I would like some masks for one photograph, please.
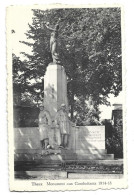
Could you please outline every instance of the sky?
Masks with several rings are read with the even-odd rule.
[[[29,8],[25,9],[21,7],[18,9],[12,8],[13,10],[11,14],[11,30],[14,30],[15,32],[16,33],[12,33],[12,47],[13,53],[14,53],[22,59],[24,59],[23,53],[22,55],[21,52],[24,51],[30,54],[31,54],[31,48],[28,46],[24,44],[19,42],[20,41],[27,41],[25,33],[26,33],[28,29],[29,29],[28,24],[32,24],[32,15],[33,17],[32,10]]]
[[[27,41],[25,33],[26,33],[29,28],[27,23],[32,24],[32,19],[33,13],[30,7],[25,7],[25,10],[24,7],[19,7],[19,9],[15,9],[15,7],[14,6],[13,10],[10,15],[11,21],[11,30],[14,30],[15,32],[16,33],[12,33],[12,47],[13,53],[20,57],[21,60],[25,59],[22,53],[20,52],[24,51],[27,53],[32,54],[31,49],[30,47],[22,43],[19,42],[22,41]],[[121,92],[118,97],[114,97],[114,95],[110,94],[109,97],[109,101],[111,105],[112,106],[108,106],[102,105],[99,107],[101,112],[100,117],[101,121],[103,119],[111,119],[113,107],[112,104],[118,103],[119,104],[123,103],[123,93]]]
[[[109,101],[111,105],[112,106],[107,106],[103,105],[99,106],[101,112],[100,117],[101,121],[103,119],[111,119],[112,115],[112,111],[114,108],[113,104],[123,104],[124,100],[123,92],[119,92],[121,93],[116,97],[115,98],[113,94],[110,94],[109,97]]]

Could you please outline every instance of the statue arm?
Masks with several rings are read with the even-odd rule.
[[[43,116],[41,112],[39,115],[38,121],[38,125],[42,124]]]
[[[51,117],[49,113],[46,112],[47,119],[48,121],[48,125],[51,125],[52,123]]]
[[[59,114],[56,114],[55,121],[56,125],[59,125]]]
[[[53,29],[46,24],[45,23],[46,28],[52,31],[55,31],[55,29]]]

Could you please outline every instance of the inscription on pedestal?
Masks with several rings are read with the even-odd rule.
[[[105,149],[105,127],[103,126],[82,126],[78,128],[76,132],[76,150],[80,149],[84,149],[85,150],[94,148],[95,149]]]

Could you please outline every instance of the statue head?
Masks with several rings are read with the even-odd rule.
[[[64,112],[66,110],[66,106],[63,102],[63,104],[61,104],[61,108]]]
[[[40,111],[43,111],[44,110],[44,106],[45,105],[41,104],[39,106]]]

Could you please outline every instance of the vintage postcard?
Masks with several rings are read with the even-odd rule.
[[[11,191],[63,191],[109,189],[120,189],[127,188],[127,169],[126,146],[125,105],[125,79],[124,56],[124,32],[123,7],[119,5],[102,5],[96,6],[82,5],[78,6],[64,5],[36,5],[32,6],[11,6],[7,8],[7,46],[8,90],[8,129],[9,151],[9,183]]]

